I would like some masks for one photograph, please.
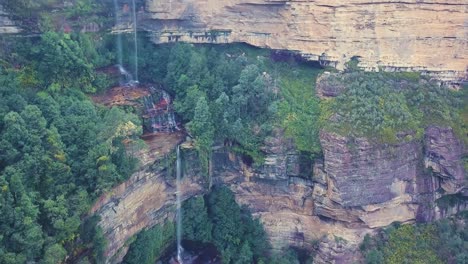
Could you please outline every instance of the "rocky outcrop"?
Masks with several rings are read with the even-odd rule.
[[[316,93],[318,97],[322,99],[327,98],[331,98],[339,96],[342,92],[344,92],[346,88],[344,84],[345,82],[339,77],[344,76],[337,73],[324,72],[324,73],[319,76],[316,83]]]
[[[156,148],[163,153],[155,154],[156,149],[151,146],[160,145],[155,142],[150,142],[149,148],[138,154],[142,161],[140,169],[125,182],[117,186],[101,197],[94,205],[89,213],[100,215],[101,219],[99,223],[108,242],[105,254],[108,263],[120,263],[128,249],[127,241],[142,230],[167,221],[174,221],[176,206],[176,197],[175,164],[176,158],[174,148],[181,142],[172,140],[172,150]],[[180,188],[183,200],[199,195],[205,194],[208,190],[207,178],[203,177],[197,156],[190,144],[181,144],[182,172],[184,176],[180,184]],[[215,184],[233,184],[241,181],[242,173],[240,158],[220,148],[213,157],[215,164],[213,168],[216,175]],[[166,135],[162,140],[169,139]]]
[[[21,31],[13,22],[9,17],[7,13],[4,11],[2,6],[0,6],[0,34],[11,34],[18,33]]]
[[[304,57],[343,69],[346,62],[355,56],[359,57],[359,66],[368,70],[403,70],[430,71],[439,78],[445,80],[459,80],[465,78],[468,62],[468,44],[467,33],[468,2],[461,0],[400,1],[328,0],[175,0],[170,1],[146,0],[146,17],[141,25],[144,29],[153,33],[153,40],[158,43],[181,41],[197,43],[224,43],[243,42],[262,47],[300,52]]]
[[[317,253],[315,263],[346,263],[351,259],[358,259],[358,246],[365,235],[396,221],[403,222],[427,221],[453,214],[468,207],[466,200],[442,209],[435,201],[444,195],[442,183],[449,180],[453,182],[467,173],[453,168],[458,168],[460,153],[446,150],[456,150],[457,142],[450,129],[432,126],[426,130],[424,144],[417,140],[390,145],[376,143],[363,138],[354,139],[323,131],[320,136],[324,154],[323,159],[315,162],[312,175],[308,166],[301,165],[298,155],[279,130],[266,141],[267,164],[257,168],[249,167],[242,158],[222,147],[215,148],[212,158],[213,184],[227,184],[235,194],[237,202],[250,208],[254,216],[259,217],[269,236],[273,249],[280,250],[293,246]],[[175,206],[175,184],[173,167],[174,153],[155,157],[156,163],[151,163],[145,154],[142,170],[101,198],[92,210],[102,216],[101,225],[109,242],[106,253],[110,261],[116,264],[123,256],[126,249],[126,241],[141,230],[167,220],[173,221]],[[184,144],[182,154],[184,177],[182,183],[183,199],[207,193],[207,179],[203,177],[197,158],[189,144]],[[424,164],[439,167],[446,174],[425,173]]]
[[[461,190],[467,186],[467,179],[465,175],[462,158],[466,152],[464,149],[464,145],[455,135],[451,128],[443,127],[431,126],[426,129],[425,140],[425,167],[431,169],[434,174],[438,177],[440,187],[448,194],[453,194],[463,191]]]
[[[272,134],[266,138],[262,150],[265,154],[265,162],[261,166],[252,164],[248,158],[237,155],[224,146],[214,146],[210,169],[213,180],[208,180],[202,172],[198,158],[190,141],[182,143],[180,157],[184,176],[181,185],[183,200],[208,193],[208,181],[216,185],[227,185],[234,192],[237,202],[248,207],[254,216],[259,217],[264,226],[274,251],[294,247],[316,252],[315,263],[340,263],[359,262],[358,246],[365,235],[394,222],[411,223],[418,221],[430,221],[451,215],[468,208],[468,198],[463,196],[466,192],[466,172],[461,161],[467,150],[450,127],[431,126],[426,128],[423,138],[391,144],[384,144],[365,138],[348,137],[324,130],[319,134],[324,157],[314,161],[297,151],[292,140],[285,138],[282,129],[274,129]],[[148,148],[139,151],[140,169],[128,180],[101,197],[90,212],[101,215],[100,224],[108,241],[106,255],[109,263],[118,263],[126,253],[128,240],[142,230],[165,221],[173,221],[176,201],[175,164],[176,156],[174,148],[184,140],[184,133],[179,132],[166,134],[159,133],[143,136]],[[120,92],[108,94],[104,102],[131,104],[145,94],[136,92],[122,99]],[[345,89],[326,82],[327,78],[318,88],[323,97],[335,96]]]
[[[424,163],[427,173],[432,176],[422,179],[417,186],[424,186],[420,193],[420,202],[421,206],[419,210],[418,217],[418,221],[431,221],[439,219],[467,209],[468,207],[468,175],[463,166],[463,158],[466,154],[466,148],[464,144],[455,134],[452,128],[446,127],[430,126],[425,130],[424,145],[425,154],[424,159]]]
[[[422,146],[414,141],[391,145],[372,143],[364,138],[351,138],[340,136],[336,134],[322,131],[320,137],[324,155],[323,164],[316,165],[314,178],[316,182],[313,198],[316,203],[315,213],[322,216],[347,223],[351,226],[366,226],[372,228],[386,226],[395,221],[404,222],[415,220],[418,204],[413,200],[413,195],[418,192],[416,184],[417,180],[420,176],[422,165]]]
[[[467,187],[466,182],[466,172],[462,165],[463,143],[458,140],[451,128],[433,126],[426,128],[423,142],[416,140],[394,144],[382,144],[363,138],[353,138],[341,136],[331,132],[321,131],[320,140],[323,150],[323,161],[316,162],[314,169],[314,181],[312,199],[314,203],[314,214],[342,224],[347,228],[356,232],[360,229],[372,230],[387,226],[393,222],[403,222],[430,221],[452,215],[468,208],[468,199],[459,197]],[[320,263],[331,261],[331,255],[336,263],[344,263],[340,259],[348,259],[356,251],[348,243],[348,247],[328,238],[322,241],[316,260]],[[453,197],[448,197],[449,201],[442,205],[438,199],[446,199],[446,194],[458,194]],[[432,174],[424,168],[432,168]]]
[[[265,153],[265,162],[260,166],[252,169],[252,175],[249,175],[258,179],[273,180],[277,182],[284,181],[285,184],[295,180],[301,180],[297,178],[306,177],[304,178],[310,177],[312,170],[311,158],[306,155],[299,153],[295,147],[293,140],[285,138],[283,129],[275,128],[271,136],[267,137],[261,150]]]
[[[167,157],[159,160],[152,164],[141,168],[141,170],[132,175],[130,179],[114,188],[109,192],[101,197],[93,207],[90,213],[95,213],[101,215],[101,220],[99,224],[102,228],[108,243],[105,254],[109,262],[114,263],[120,262],[127,250],[125,242],[140,231],[168,220],[172,221],[174,218],[176,199],[175,194],[176,190],[175,179],[173,171],[169,170],[166,164],[170,164],[171,159],[169,154]],[[181,186],[184,194],[184,199],[203,193],[205,189],[203,184],[203,180],[194,175],[183,179]]]

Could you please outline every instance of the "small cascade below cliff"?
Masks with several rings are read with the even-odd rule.
[[[117,67],[119,71],[120,76],[122,76],[125,78],[123,79],[121,78],[119,83],[123,86],[128,86],[132,87],[137,85],[138,83],[138,82],[134,80],[132,75],[120,64],[118,64]]]
[[[143,116],[145,123],[146,131],[150,133],[169,133],[174,132],[180,130],[177,124],[171,102],[171,98],[167,92],[163,90],[157,90],[151,86],[152,93],[150,95],[143,97],[144,108],[144,112]]]

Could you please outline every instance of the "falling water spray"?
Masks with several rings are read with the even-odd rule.
[[[182,231],[182,222],[181,201],[181,191],[180,184],[182,171],[181,170],[181,169],[180,147],[178,144],[176,151],[177,160],[176,161],[176,197],[177,209],[176,218],[176,222],[177,250],[177,261],[182,264],[182,253],[183,249],[181,245]]]
[[[120,33],[118,31],[117,33],[116,39],[117,51],[117,55],[118,63],[119,67],[122,67],[123,63],[122,46],[122,37]],[[115,26],[118,27],[121,23],[119,12],[119,9],[118,0],[114,0],[115,16]]]
[[[135,75],[134,73],[135,78],[135,82],[138,83],[138,55],[137,36],[137,26],[136,11],[136,7],[135,0],[132,0],[133,19],[133,23],[134,39],[134,59]]]

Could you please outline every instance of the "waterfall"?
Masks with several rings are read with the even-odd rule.
[[[167,118],[167,132],[173,132],[176,130],[180,130],[177,125],[175,118],[174,112],[170,110],[171,99],[169,95],[166,91],[163,90],[162,95],[163,99],[166,101],[167,105],[166,104]]]
[[[154,112],[154,105],[152,96],[150,95],[151,96],[146,96],[143,98],[143,102],[145,107],[146,113],[148,117],[148,120],[150,123],[151,132],[154,133],[156,132],[156,128],[157,126],[155,121]]]
[[[138,84],[138,80],[134,80],[132,75],[124,68],[123,63],[123,55],[122,36],[118,28],[122,23],[119,8],[118,0],[114,0],[115,16],[116,39],[117,53],[117,65],[120,75],[124,76],[124,80],[121,79],[120,82],[121,85],[131,86],[132,87]]]
[[[175,119],[174,113],[172,112],[173,111],[169,112],[167,117],[168,121],[168,132],[174,132],[176,130],[181,130],[178,127],[176,122]]]
[[[169,106],[171,102],[171,99],[169,95],[166,91],[163,90],[162,92],[162,96],[163,98],[166,102],[167,103],[166,110],[169,110]]]
[[[181,245],[182,231],[182,222],[181,201],[181,191],[180,184],[182,171],[181,170],[180,146],[178,144],[176,151],[177,160],[176,161],[176,203],[177,207],[176,218],[176,222],[177,250],[177,261],[181,264],[182,262],[182,255],[183,249]]]
[[[137,28],[136,9],[135,0],[132,0],[133,9],[132,7],[133,15],[133,21],[134,39],[134,60],[135,66],[134,64],[135,70],[135,82],[138,83],[138,55],[137,36]]]
[[[145,113],[144,118],[148,123],[147,130],[152,133],[157,133],[162,132],[169,133],[174,132],[180,130],[180,129],[177,125],[174,112],[170,104],[171,103],[171,99],[168,93],[163,90],[157,91],[153,90],[154,94],[155,93],[159,95],[155,96],[152,94],[143,97],[143,102],[145,109]]]
[[[117,32],[116,42],[117,48],[117,56],[119,68],[119,71],[121,67],[123,69],[122,65],[123,65],[122,45],[122,38],[121,34]],[[115,26],[118,27],[121,23],[121,21],[119,13],[119,9],[118,0],[114,0],[115,16]]]
[[[117,65],[117,66],[119,70],[119,73],[125,77],[125,81],[124,84],[131,86],[133,86],[135,82],[134,83],[133,78],[131,74],[120,64]]]

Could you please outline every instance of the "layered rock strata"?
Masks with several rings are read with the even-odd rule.
[[[420,143],[413,141],[392,145],[376,144],[364,139],[352,139],[323,131],[320,136],[324,152],[324,159],[315,163],[313,178],[297,177],[308,168],[301,167],[297,159],[286,158],[296,155],[290,147],[274,148],[270,154],[270,161],[265,167],[253,169],[245,164],[241,158],[222,148],[216,149],[212,158],[213,184],[227,184],[235,194],[238,203],[248,206],[254,215],[260,218],[269,236],[274,250],[282,250],[291,246],[311,251],[318,249],[315,263],[343,263],[358,256],[357,247],[365,235],[378,228],[384,227],[395,221],[404,222],[427,221],[446,216],[467,208],[466,203],[450,207],[439,208],[435,200],[443,196],[444,181],[460,184],[461,171],[448,169],[459,168],[460,160],[444,158],[434,159],[448,154],[447,150],[456,148],[458,143],[449,128],[431,127],[426,130],[425,145],[432,145],[424,151]],[[101,225],[109,242],[106,253],[110,262],[118,263],[125,252],[125,242],[141,230],[162,222],[173,220],[175,207],[175,185],[171,161],[174,157],[168,159],[162,159],[151,165],[147,161],[144,168],[100,200],[92,210],[102,216]],[[182,186],[184,199],[207,192],[207,180],[202,175],[196,156],[186,147],[183,161],[185,174]],[[424,172],[424,166],[436,167],[445,172],[444,176]],[[444,138],[430,139],[435,133],[447,133]],[[298,168],[294,174],[283,168]],[[277,138],[269,141],[282,141],[280,133]]]
[[[464,148],[464,144],[455,136],[454,132],[451,128],[443,127],[431,126],[426,129],[424,144],[425,154],[424,164],[426,168],[431,169],[433,173],[440,179],[438,184],[443,191],[448,194],[454,194],[459,192],[466,188],[467,178],[466,180],[463,164],[463,157],[466,152]]]
[[[468,208],[466,201],[450,207],[439,207],[435,201],[447,193],[444,188],[459,186],[450,193],[462,193],[466,185],[463,181],[466,173],[460,166],[460,158],[464,152],[450,128],[430,127],[425,131],[424,150],[421,143],[413,141],[390,145],[373,143],[365,138],[353,139],[322,131],[320,138],[324,153],[323,160],[317,160],[314,165],[313,177],[303,177],[310,168],[301,163],[292,145],[284,144],[265,147],[268,163],[261,167],[254,169],[246,165],[241,158],[221,147],[216,149],[212,158],[213,183],[229,185],[235,194],[237,202],[250,208],[254,216],[259,217],[267,232],[274,249],[281,250],[291,246],[317,252],[315,263],[344,263],[351,258],[358,258],[357,247],[366,234],[397,221],[402,222],[429,221],[450,215]],[[107,195],[103,196],[92,210],[102,216],[101,225],[109,242],[106,253],[110,261],[115,263],[122,259],[126,249],[125,242],[141,230],[167,220],[173,221],[175,206],[175,185],[172,168],[174,157],[172,153],[165,158],[159,158],[154,164],[144,161],[145,167]],[[182,187],[184,199],[207,193],[207,179],[203,177],[196,156],[190,146],[184,145],[183,151],[184,177]],[[267,142],[288,142],[278,130]],[[435,167],[435,173],[427,173],[424,168]]]
[[[21,31],[14,23],[9,17],[7,13],[6,13],[1,5],[0,6],[0,34],[11,34],[18,33]]]
[[[125,242],[142,230],[163,222],[174,217],[176,199],[175,194],[176,189],[174,176],[167,169],[165,165],[171,159],[168,157],[161,159],[155,163],[142,168],[127,181],[117,186],[101,197],[93,207],[91,213],[99,214],[101,218],[100,225],[108,242],[105,255],[109,262],[118,263],[126,253]],[[193,178],[189,181],[185,180],[182,183],[184,193],[195,195],[203,192],[203,188],[200,184],[196,184],[197,180]]]
[[[457,80],[466,79],[468,60],[468,37],[467,33],[468,3],[463,0],[398,1],[394,0],[383,1],[345,0],[176,0],[167,1],[146,0],[146,20],[141,24],[144,29],[153,33],[153,40],[158,43],[181,41],[197,43],[225,43],[242,42],[260,47],[301,52],[304,57],[343,69],[346,62],[355,56],[360,58],[359,66],[368,70],[405,70],[428,71],[444,80]]]
[[[415,142],[402,143],[394,145],[374,144],[363,138],[348,138],[332,133],[322,132],[320,136],[324,154],[324,164],[317,164],[314,177],[317,183],[314,189],[314,196],[317,204],[316,213],[329,218],[354,224],[362,224],[372,228],[385,226],[395,221],[405,222],[415,219],[417,205],[412,198],[412,194],[418,193],[416,182],[420,173],[422,152],[421,146]]]
[[[293,247],[316,253],[315,263],[339,263],[360,262],[358,247],[365,235],[394,222],[410,223],[430,221],[451,215],[468,208],[467,174],[462,162],[468,151],[450,127],[430,126],[424,130],[424,137],[394,144],[383,144],[364,138],[347,137],[323,130],[319,135],[324,157],[313,161],[309,157],[298,152],[290,139],[285,139],[282,129],[275,129],[270,137],[266,138],[262,150],[266,155],[264,165],[251,165],[249,159],[235,154],[223,146],[214,147],[211,161],[212,181],[208,180],[203,174],[196,154],[190,141],[181,145],[183,170],[182,192],[185,199],[208,192],[208,182],[218,185],[228,185],[235,194],[237,202],[248,207],[254,216],[259,217],[264,226],[274,250],[282,250]],[[183,140],[183,134],[156,135],[147,139],[148,148],[139,153],[141,168],[130,179],[100,198],[91,211],[102,216],[100,224],[109,243],[106,252],[108,263],[119,263],[126,251],[126,241],[143,229],[165,221],[173,221],[175,209],[175,146]],[[326,81],[326,76],[318,79],[317,92],[323,97],[336,96],[344,89]],[[445,198],[448,202],[441,203]]]
[[[315,263],[347,263],[351,260],[359,261],[358,245],[365,235],[396,221],[406,223],[430,221],[451,215],[468,208],[466,173],[461,159],[467,154],[463,143],[457,137],[452,129],[447,127],[430,126],[426,129],[422,140],[415,139],[394,144],[383,144],[364,138],[345,137],[332,132],[320,131],[320,141],[323,151],[323,158],[314,161],[297,151],[291,139],[285,139],[282,129],[276,129],[265,141],[262,150],[266,155],[264,164],[252,166],[249,160],[230,152],[223,146],[214,147],[211,161],[212,183],[216,185],[228,185],[235,194],[237,202],[250,208],[253,215],[260,218],[268,234],[273,250],[284,250],[290,246],[316,252]],[[175,209],[175,146],[183,140],[184,134],[176,133],[145,138],[149,147],[139,153],[141,168],[130,179],[100,198],[91,211],[102,216],[100,224],[109,243],[106,252],[108,263],[118,263],[127,251],[126,241],[142,230],[165,221],[173,221]],[[184,199],[207,193],[209,180],[203,175],[196,153],[188,141],[182,145],[183,180],[181,184]],[[322,97],[337,96],[344,88],[330,83],[324,74],[317,86],[317,91]],[[448,197],[449,203],[437,202]],[[455,202],[448,195],[455,195]]]

